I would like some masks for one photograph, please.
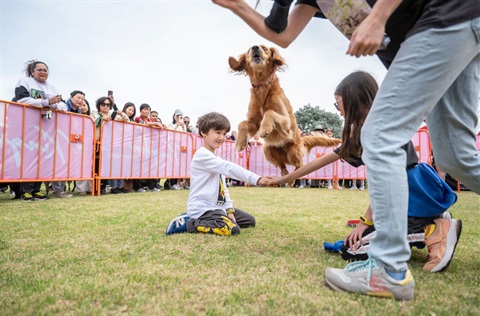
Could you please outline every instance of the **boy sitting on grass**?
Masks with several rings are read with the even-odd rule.
[[[215,150],[222,146],[230,129],[230,122],[224,115],[212,112],[198,118],[199,133],[204,139],[204,145],[197,150],[191,162],[190,179],[190,191],[187,203],[187,212],[172,220],[167,227],[166,231],[167,235],[186,232],[193,233],[210,233],[223,236],[239,234],[241,228],[251,227],[255,226],[255,217],[241,210],[234,208],[226,183],[225,176],[258,185],[267,185],[267,180],[253,173],[234,163],[225,160],[215,155]]]

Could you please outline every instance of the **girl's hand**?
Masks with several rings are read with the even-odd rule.
[[[358,246],[357,242],[360,241],[360,245],[363,245],[362,238],[362,236],[365,231],[369,226],[363,223],[359,223],[355,229],[347,235],[344,241],[344,245],[346,245],[353,250],[357,250]]]
[[[281,179],[282,179],[282,177],[274,176],[270,176],[272,177],[268,177],[268,185],[282,185],[284,184]]]
[[[107,121],[112,120],[111,116],[107,115],[103,115],[105,116],[102,116],[102,120],[105,121]]]

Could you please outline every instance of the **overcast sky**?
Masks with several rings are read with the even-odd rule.
[[[333,92],[340,80],[352,71],[363,70],[370,72],[381,82],[386,72],[376,56],[357,59],[344,54],[349,43],[327,20],[314,19],[290,47],[283,49],[260,37],[233,13],[206,0],[128,1],[43,1],[0,0],[0,99],[11,100],[14,94],[15,83],[24,75],[25,62],[32,59],[44,61],[50,68],[48,81],[54,84],[66,100],[72,90],[83,90],[92,107],[97,98],[106,95],[108,90],[113,90],[116,102],[121,109],[126,102],[134,102],[138,109],[141,103],[147,103],[158,112],[164,123],[171,121],[174,110],[180,109],[195,122],[198,117],[207,112],[216,111],[223,113],[232,121],[232,130],[236,130],[239,122],[245,118],[249,101],[250,81],[245,77],[229,73],[228,57],[239,55],[255,44],[277,47],[289,66],[286,71],[278,74],[281,84],[295,111],[308,103],[335,113]],[[257,10],[266,16],[273,2],[262,0]],[[256,1],[249,1],[253,7]]]

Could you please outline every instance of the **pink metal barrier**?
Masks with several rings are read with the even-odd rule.
[[[99,142],[99,174],[94,176],[93,169],[95,158],[95,124],[90,117],[69,112],[53,111],[52,119],[42,116],[47,110],[27,105],[0,100],[0,182],[85,180],[116,179],[139,179],[188,178],[191,161],[196,150],[203,145],[203,138],[198,135],[168,130],[161,130],[143,125],[118,121],[108,121],[102,125]],[[263,146],[250,146],[241,152],[237,152],[234,141],[226,141],[216,152],[219,157],[237,164],[262,176],[280,176],[280,171],[266,160],[263,154]],[[335,181],[339,179],[366,179],[365,167],[355,168],[345,162],[339,161],[307,175],[304,179],[330,179]],[[431,146],[428,132],[420,129],[412,139],[420,161],[431,163]],[[315,147],[304,159],[305,164],[321,156],[332,152],[334,148]],[[480,152],[480,135],[477,135],[476,145]],[[289,166],[288,170],[292,173],[293,167]]]
[[[419,160],[419,162],[422,162],[431,164],[432,154],[430,139],[428,131],[424,129],[419,129],[412,139],[412,141],[415,147]]]
[[[236,151],[235,142],[230,140],[226,140],[218,150],[217,148],[216,155],[228,161],[236,163],[244,168],[248,169],[248,157],[246,149],[240,152]],[[204,139],[199,135],[192,135],[195,139],[195,150],[201,147],[204,143]]]
[[[93,180],[93,163],[94,159],[95,127],[93,120],[88,116],[62,111],[52,111],[51,120],[41,114],[46,114],[46,110],[23,104],[0,101],[0,182],[88,180]]]
[[[101,179],[135,179],[183,178],[188,178],[191,160],[195,149],[194,136],[188,133],[159,129],[137,124],[118,121],[107,121],[101,126],[100,168],[99,175]]]

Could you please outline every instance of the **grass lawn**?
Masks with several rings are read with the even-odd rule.
[[[368,191],[235,187],[229,189],[236,207],[255,215],[258,227],[243,230],[239,236],[223,237],[212,235],[182,234],[165,237],[164,231],[170,219],[184,211],[189,191],[170,191],[108,195],[95,198],[75,195],[72,199],[52,199],[42,202],[11,201],[8,193],[0,194],[0,315],[41,315],[58,314],[115,315],[119,314],[140,315],[364,315],[480,315],[480,198],[472,192],[460,192],[458,201],[450,210],[455,217],[463,220],[462,236],[450,267],[443,273],[422,273],[427,251],[414,249],[409,263],[417,284],[414,301],[403,302],[332,291],[325,285],[323,274],[327,267],[344,267],[345,263],[339,254],[323,251],[323,242],[333,242],[343,238],[352,229],[345,226],[347,219],[357,218],[368,206]]]

